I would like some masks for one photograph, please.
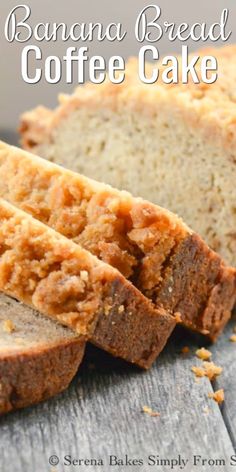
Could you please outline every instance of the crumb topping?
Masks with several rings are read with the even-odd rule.
[[[120,305],[118,309],[118,313],[120,314],[124,312],[124,305]]]
[[[213,362],[205,361],[202,366],[194,366],[191,368],[192,372],[197,376],[195,377],[208,377],[210,381],[214,379],[222,373],[222,367],[218,366]]]
[[[203,347],[201,348],[196,351],[196,356],[200,359],[206,361],[210,359],[212,355],[212,353],[208,350]]]

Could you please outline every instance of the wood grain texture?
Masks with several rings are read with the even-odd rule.
[[[196,348],[195,338],[181,330],[172,339],[164,352],[150,371],[144,372],[115,360],[94,348],[90,348],[82,368],[67,392],[48,402],[1,418],[0,423],[0,435],[1,449],[0,454],[1,472],[9,472],[9,464],[14,464],[14,472],[41,472],[54,470],[58,472],[66,470],[92,470],[105,472],[111,470],[138,470],[147,471],[151,470],[166,471],[171,469],[166,466],[153,467],[147,464],[148,455],[158,455],[163,458],[176,458],[180,453],[183,458],[191,460],[195,453],[207,458],[223,458],[228,461],[234,450],[218,405],[206,397],[212,389],[209,380],[203,379],[197,384],[191,370],[191,366],[199,362],[192,354],[184,355],[180,353],[181,345],[189,344],[193,353]],[[64,455],[70,455],[74,458],[100,458],[104,460],[103,467],[63,466]],[[142,458],[146,463],[141,467],[133,466],[113,467],[109,466],[109,457],[113,454],[121,457]],[[141,411],[144,404],[161,413],[159,417],[151,417]],[[208,466],[193,467],[190,462],[184,469],[189,472],[215,470]],[[60,459],[61,464],[55,468],[49,467],[48,458],[55,453]],[[214,469],[228,471],[233,469],[227,465],[223,468]],[[209,414],[203,413],[206,406],[210,408]],[[95,369],[91,368],[91,362],[95,365]],[[177,467],[172,470],[182,470]]]
[[[215,345],[211,348],[215,362],[223,367],[222,375],[214,382],[213,386],[215,389],[224,388],[225,392],[225,401],[221,408],[222,414],[231,439],[236,451],[236,343],[230,342],[229,338],[233,334],[233,330],[236,325],[236,318],[235,316],[225,329],[224,334]]]

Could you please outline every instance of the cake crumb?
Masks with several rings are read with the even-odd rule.
[[[204,363],[203,361],[203,365],[206,373],[204,374],[210,379],[208,380],[213,380],[213,379],[221,374],[223,370],[222,367],[218,366],[213,362],[209,362],[205,361]]]
[[[197,377],[204,377],[204,376],[209,378],[209,380],[213,380],[216,376],[219,376],[222,372],[223,369],[212,362],[205,361],[202,366],[193,366],[192,365],[191,370],[195,375]]]
[[[11,332],[15,331],[15,326],[13,322],[9,319],[7,320],[5,320],[3,324],[3,330],[8,333],[13,333]]]
[[[195,375],[197,377],[204,377],[206,374],[206,372],[204,368],[199,366],[193,366],[192,365],[191,370]]]
[[[118,309],[118,313],[120,314],[124,312],[124,305],[120,305]]]
[[[190,349],[188,346],[184,346],[181,350],[181,353],[185,354],[189,353]]]
[[[203,347],[201,348],[196,351],[196,355],[199,359],[207,361],[208,360],[209,360],[212,355],[212,353],[208,350]]]
[[[208,397],[214,400],[219,404],[221,404],[224,400],[224,389],[220,389],[216,391],[212,393],[212,392],[208,394]]]
[[[30,291],[33,291],[36,287],[36,281],[32,279],[28,279],[30,280],[28,282]]]
[[[181,323],[182,321],[182,316],[180,312],[175,312],[174,316],[176,321],[176,323]]]
[[[160,413],[152,410],[151,408],[145,405],[145,406],[142,407],[143,412],[147,414],[152,417],[156,417],[160,416]]]
[[[107,305],[104,306],[104,312],[106,316],[108,316],[110,312],[111,308],[111,306],[107,304]]]
[[[234,334],[230,336],[229,340],[232,342],[236,342],[236,334]]]
[[[81,279],[85,282],[88,282],[89,277],[88,277],[89,275],[87,271],[86,270],[82,270],[80,271],[80,275]]]
[[[204,330],[201,330],[201,334],[207,335],[211,332],[210,331],[206,329],[202,329]]]

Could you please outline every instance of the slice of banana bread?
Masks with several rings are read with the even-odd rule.
[[[22,140],[23,146],[42,156],[88,176],[100,180],[148,199],[181,215],[188,224],[203,237],[212,248],[221,254],[228,264],[236,266],[236,108],[236,68],[235,64],[236,46],[232,45],[217,49],[202,50],[199,54],[216,56],[218,63],[218,80],[213,84],[164,84],[160,81],[152,85],[143,84],[138,78],[137,61],[132,59],[126,66],[126,77],[124,83],[116,86],[109,83],[79,87],[73,95],[60,97],[60,105],[54,112],[42,107],[23,115],[21,125]],[[156,64],[147,64],[146,69],[147,75],[151,75]]]
[[[79,337],[71,330],[40,314],[31,308],[1,293],[0,298],[0,415],[17,408],[25,407],[49,398],[64,390],[69,384],[76,373],[83,357],[85,342],[83,336]]]
[[[117,356],[146,368],[148,368],[164,346],[175,325],[175,319],[162,309],[155,309],[151,301],[147,299],[127,280],[116,269],[104,263],[81,247],[0,198],[0,290],[31,306],[40,312],[71,328],[79,335],[84,336],[103,349]]]
[[[14,147],[0,143],[0,195],[6,199],[65,236],[72,239],[104,261],[115,267],[142,291],[144,295],[153,301],[158,309],[161,307],[173,314],[179,311],[185,326],[208,335],[214,340],[221,331],[229,318],[236,296],[236,270],[226,267],[220,257],[215,253],[175,215],[153,204],[101,183],[96,182]]]

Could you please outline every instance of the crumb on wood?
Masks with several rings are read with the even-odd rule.
[[[207,415],[209,414],[210,410],[208,406],[204,406],[206,407],[203,407],[203,413]]]
[[[145,405],[145,406],[142,407],[143,412],[147,414],[152,417],[159,417],[160,415],[160,413],[153,410],[149,407]]]
[[[203,361],[203,365],[206,372],[206,376],[211,380],[213,380],[213,379],[221,374],[223,369],[221,368],[223,367],[218,366],[212,362],[205,361],[204,363]]]
[[[196,356],[200,359],[205,361],[209,360],[212,355],[212,353],[208,350],[203,347],[199,349],[196,352]]]
[[[212,393],[212,392],[208,394],[208,397],[214,400],[219,404],[221,404],[224,400],[224,389],[220,389],[216,391]]]
[[[13,320],[8,319],[3,322],[3,330],[7,333],[13,333],[11,332],[15,331],[15,326],[13,322],[11,321]]]
[[[229,340],[232,342],[236,342],[236,334],[234,334],[230,336]]]
[[[189,353],[190,349],[188,346],[184,346],[181,350],[181,353],[185,354]]]
[[[222,373],[222,367],[218,366],[212,362],[205,361],[202,366],[192,366],[191,369],[193,373],[194,373],[196,377],[208,377],[210,381],[214,379]]]
[[[180,312],[175,312],[174,314],[175,320],[177,324],[182,322],[182,316]]]

